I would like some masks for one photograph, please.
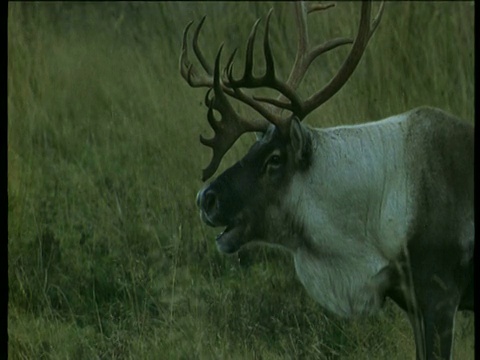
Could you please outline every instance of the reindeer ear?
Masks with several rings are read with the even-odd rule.
[[[301,124],[298,118],[294,116],[290,122],[290,131],[289,135],[291,145],[293,150],[295,161],[298,164],[302,167],[307,167],[310,163],[312,155],[312,142],[311,135],[309,131],[305,126]]]

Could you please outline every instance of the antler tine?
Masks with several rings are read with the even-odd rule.
[[[274,61],[270,45],[269,38],[269,29],[270,19],[273,12],[273,8],[272,7],[267,15],[267,18],[265,26],[263,46],[265,62],[266,64],[266,68],[270,70],[266,72],[265,77],[270,79],[268,80],[273,81],[275,81],[275,70]]]
[[[193,45],[193,49],[196,55],[202,66],[207,73],[207,74],[212,75],[212,71],[210,66],[203,55],[198,45],[198,37],[201,29],[206,18],[204,15],[195,31],[192,43]]]
[[[348,56],[335,76],[330,81],[327,85],[311,96],[305,101],[303,113],[298,115],[304,117],[322,104],[334,95],[345,83],[354,71],[362,56],[367,44],[377,27],[383,14],[384,2],[382,2],[379,11],[372,24],[370,23],[371,3],[368,1],[362,1],[361,17],[358,32],[354,43]]]
[[[252,28],[247,42],[247,46],[243,76],[239,80],[234,79],[233,74],[233,60],[234,56],[232,56],[227,64],[227,76],[229,81],[228,85],[233,88],[246,87],[255,87],[261,84],[260,83],[259,78],[255,78],[253,75],[253,53],[254,43],[258,26],[261,19],[262,18],[258,18],[255,22]]]
[[[187,25],[184,30],[183,35],[182,45],[180,58],[179,60],[180,72],[183,78],[188,81],[188,74],[189,70],[188,70],[191,65],[190,61],[188,59],[188,54],[187,37],[188,31],[191,26],[193,23],[193,21],[190,21]]]
[[[251,82],[252,82],[254,78],[253,73],[253,56],[254,42],[258,25],[261,19],[257,19],[253,26],[250,34],[248,39],[247,46],[245,61],[244,73],[243,77],[244,83]]]
[[[194,34],[193,47],[195,54],[208,76],[202,75],[197,70],[190,61],[188,57],[188,48],[187,44],[188,32],[193,22],[188,23],[184,30],[180,60],[180,73],[190,86],[195,87],[210,87],[212,82],[211,77],[212,72],[203,55],[198,46],[198,35],[205,19],[205,17],[202,18]]]
[[[372,23],[370,31],[370,37],[371,37],[377,28],[380,22],[381,18],[383,14],[385,2],[383,1],[382,1],[378,12]]]

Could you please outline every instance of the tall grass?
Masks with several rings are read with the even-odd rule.
[[[178,61],[184,24],[208,14],[199,42],[209,59],[213,59],[220,43],[225,40],[227,53],[238,46],[242,56],[252,23],[274,6],[271,28],[273,49],[281,76],[286,76],[295,52],[295,35],[290,7],[285,3],[242,2],[82,3],[8,3],[8,337],[8,351],[10,359],[245,359],[311,358],[328,359],[356,359],[413,358],[414,348],[410,328],[401,312],[389,302],[384,313],[375,318],[345,321],[327,314],[309,298],[296,279],[290,257],[278,250],[251,248],[229,257],[219,255],[212,240],[216,232],[201,225],[194,202],[202,167],[209,162],[210,152],[198,142],[199,134],[210,135],[203,103],[204,91],[190,89],[179,76]],[[474,105],[474,2],[389,2],[381,23],[354,75],[337,95],[304,121],[315,126],[362,122],[382,118],[421,105],[438,106],[473,123]],[[341,3],[333,10],[312,16],[310,23],[311,42],[319,42],[335,36],[354,36],[360,4]],[[333,51],[314,64],[300,90],[305,96],[330,78],[348,52],[347,47]],[[473,359],[473,319],[460,314],[457,324],[456,359]],[[237,160],[254,138],[245,135],[225,158],[220,170]]]

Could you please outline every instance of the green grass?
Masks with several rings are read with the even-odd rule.
[[[281,3],[94,3],[9,3],[8,8],[8,351],[10,359],[276,359],[280,358],[357,359],[402,359],[414,357],[413,337],[406,318],[391,302],[378,317],[345,321],[325,313],[306,293],[295,277],[292,261],[283,251],[253,247],[231,257],[218,254],[213,241],[216,231],[201,225],[194,201],[202,169],[209,162],[210,152],[198,142],[199,134],[210,135],[203,103],[204,91],[189,88],[179,76],[178,63],[183,26],[208,14],[199,43],[212,60],[221,42],[225,40],[227,53],[238,46],[242,56],[252,23],[274,6],[271,28],[272,41],[280,75],[286,76],[295,52],[292,12]],[[382,118],[422,105],[436,106],[474,122],[474,2],[388,3],[381,23],[354,75],[337,95],[304,121],[315,126],[353,123]],[[334,36],[353,36],[358,20],[359,4],[339,3],[337,7],[310,20],[311,41],[318,42]],[[305,96],[321,86],[336,70],[349,49],[341,47],[314,63],[299,91]],[[457,320],[455,359],[473,359],[473,316],[460,314]],[[253,136],[246,136],[226,156],[220,170],[236,161],[252,142]]]

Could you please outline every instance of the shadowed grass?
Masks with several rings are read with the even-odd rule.
[[[205,119],[204,91],[190,89],[179,76],[178,63],[183,26],[208,14],[199,42],[210,60],[224,40],[226,53],[240,47],[235,70],[240,73],[248,33],[253,22],[274,7],[271,28],[272,47],[280,74],[285,77],[293,61],[295,49],[292,13],[286,4],[257,2],[219,3],[179,2],[147,3],[8,3],[8,276],[9,280],[8,349],[10,359],[50,358],[55,359],[159,359],[290,358],[357,359],[413,358],[414,344],[408,322],[391,302],[379,317],[346,321],[324,313],[297,282],[290,257],[279,250],[250,248],[230,257],[219,255],[214,244],[215,231],[200,224],[194,201],[200,182],[201,169],[209,162],[210,152],[199,143],[198,134],[212,134]],[[388,3],[381,23],[354,75],[337,95],[304,121],[313,126],[353,123],[382,118],[421,105],[437,106],[473,122],[474,55],[473,2]],[[309,26],[313,43],[337,36],[353,36],[358,22],[359,4],[339,3],[336,8],[312,17]],[[299,91],[304,96],[313,92],[333,75],[348,51],[347,47],[335,50],[314,63]],[[473,359],[473,317],[461,314],[457,321],[456,359]],[[226,156],[219,171],[236,161],[254,139],[247,135]]]

